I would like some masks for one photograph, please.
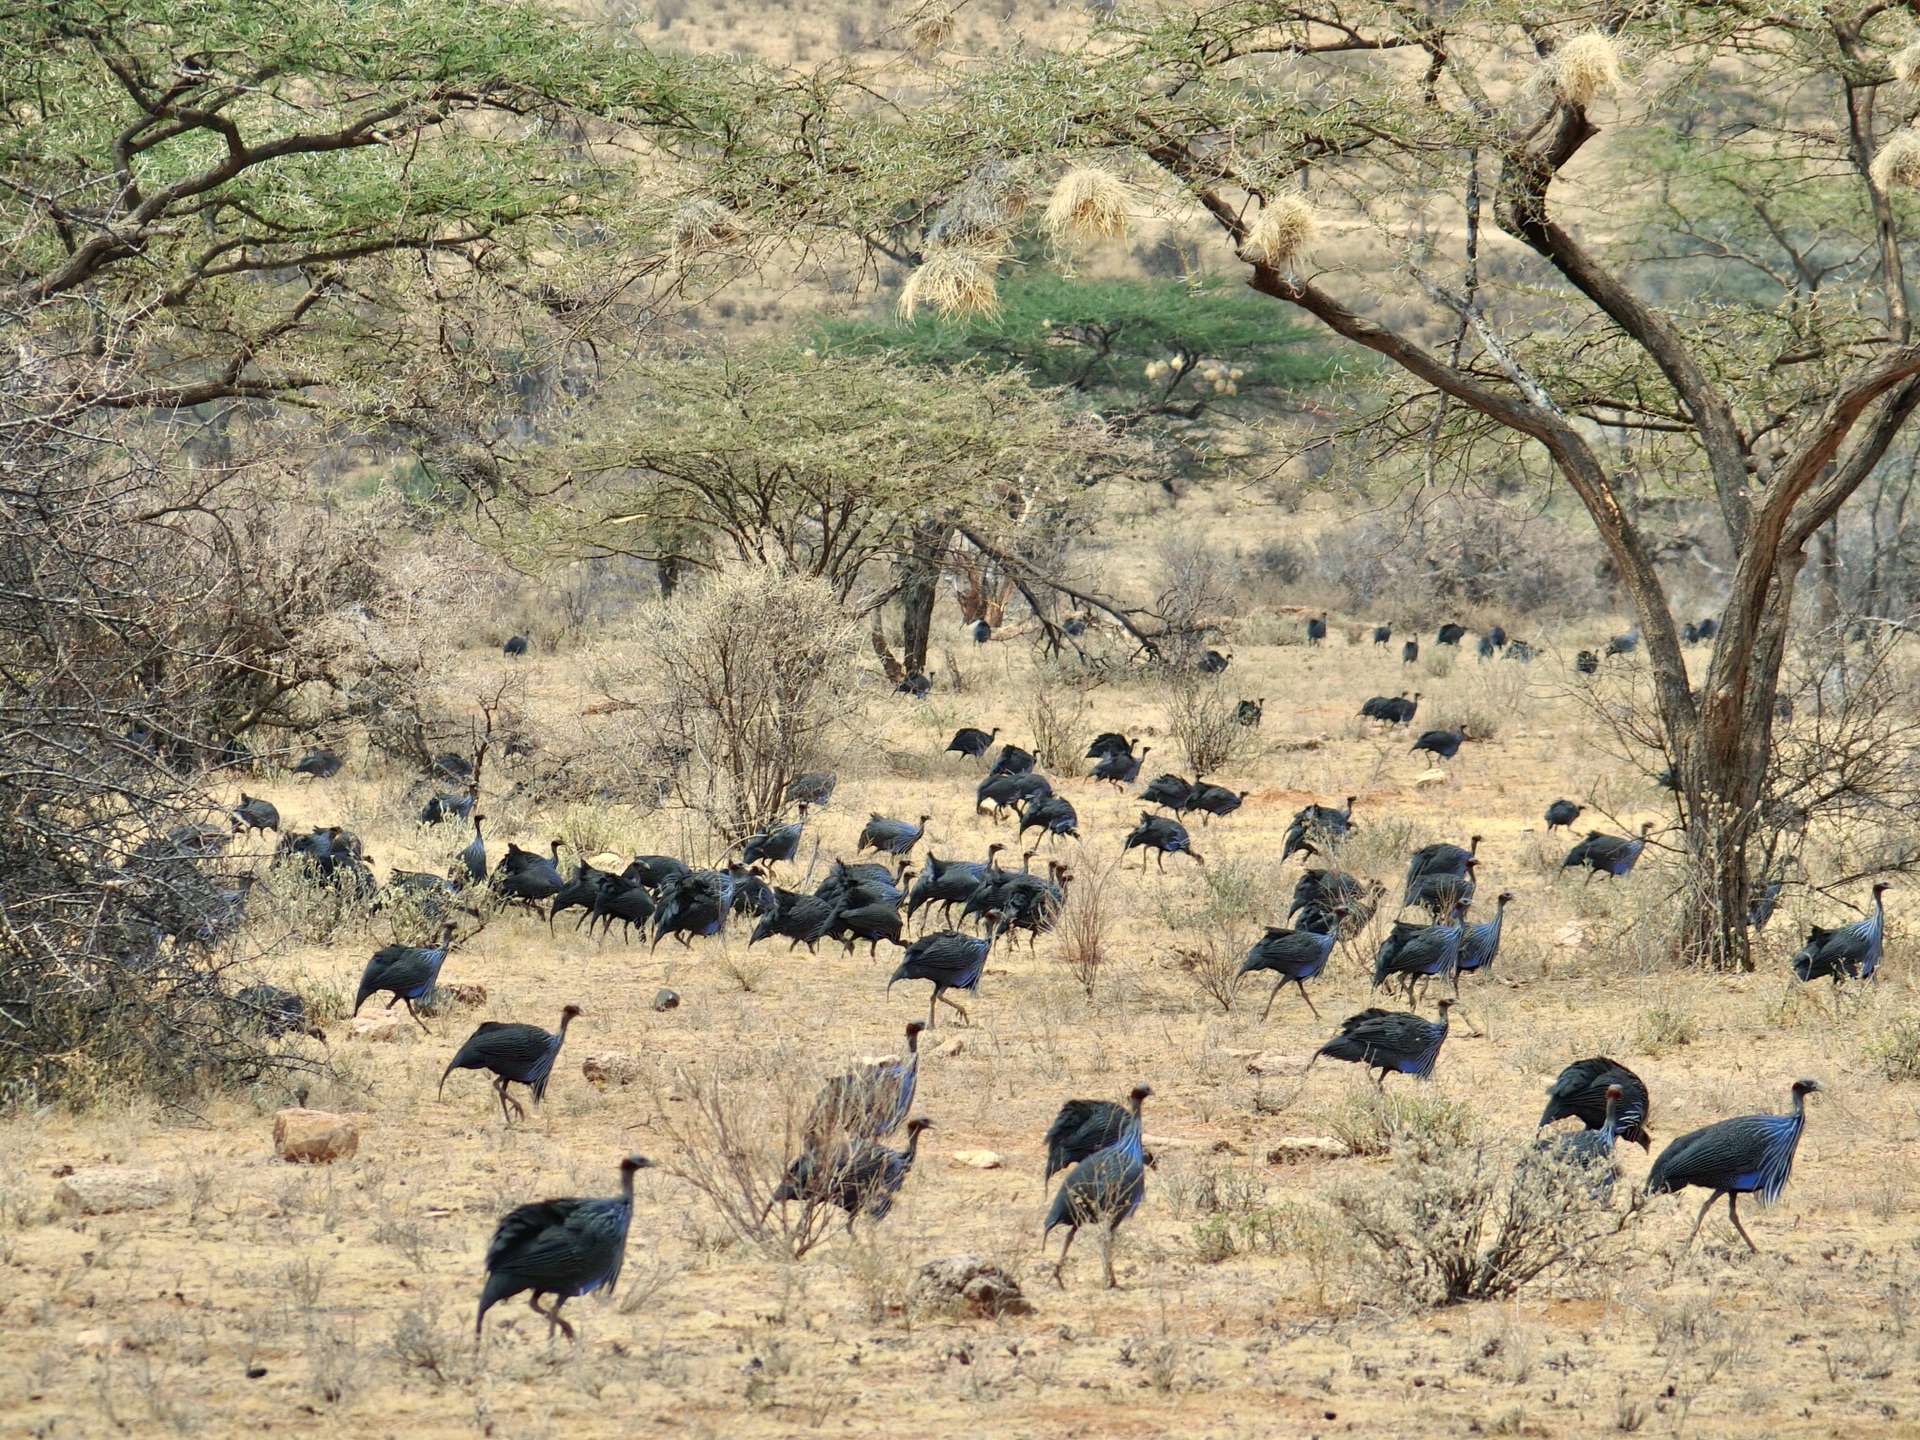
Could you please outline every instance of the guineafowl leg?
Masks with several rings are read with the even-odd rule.
[[[1723,1192],[1715,1190],[1702,1207],[1696,1218],[1695,1224],[1690,1232],[1686,1243],[1688,1248],[1696,1237],[1707,1213],[1720,1197]]]
[[[1746,1231],[1737,1211],[1737,1194],[1728,1193],[1729,1218],[1748,1245],[1751,1252],[1757,1254],[1757,1248],[1750,1236]]]
[[[1270,993],[1269,998],[1263,1010],[1261,1018],[1263,1022],[1268,1018],[1272,1005],[1280,990],[1289,981],[1283,976],[1275,985]]]
[[[1110,1289],[1117,1288],[1117,1282],[1114,1275],[1112,1257],[1118,1222],[1117,1218],[1105,1226],[1102,1232],[1101,1247],[1101,1255],[1106,1288]]]
[[[1295,983],[1303,999],[1316,1019],[1320,1019],[1317,1009],[1305,988],[1303,979],[1296,978]]]
[[[940,997],[940,992],[937,986],[930,1000],[928,1029],[935,1028],[936,1007]]]
[[[1064,1281],[1062,1275],[1068,1252],[1077,1233],[1078,1225],[1072,1225],[1068,1230],[1063,1245],[1062,1252],[1054,1270],[1054,1278],[1058,1287],[1064,1290]]]
[[[970,1013],[958,1003],[946,998],[944,994],[940,994],[935,997],[940,1003],[944,1003],[959,1013],[962,1023],[971,1026]]]
[[[1164,874],[1164,861],[1165,851],[1162,849],[1155,852],[1159,870]]]
[[[505,1080],[500,1077],[495,1077],[492,1084],[501,1107],[504,1123],[511,1124],[511,1117],[508,1110],[508,1102],[505,1089]]]
[[[419,1025],[423,1032],[431,1033],[426,1023],[418,1014],[414,1007],[413,1001],[409,998],[405,1002],[409,1016]]]
[[[527,1114],[525,1108],[515,1099],[508,1094],[508,1085],[512,1082],[502,1079],[500,1086],[500,1092],[503,1102],[503,1115],[505,1105],[510,1105],[519,1118],[524,1121]]]

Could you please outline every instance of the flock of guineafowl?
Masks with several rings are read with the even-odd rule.
[[[473,833],[447,876],[397,871],[379,886],[358,838],[336,826],[282,836],[277,855],[376,907],[403,897],[437,929],[429,944],[385,946],[368,960],[352,1008],[383,994],[412,1014],[433,998],[464,913],[487,903],[525,907],[553,924],[576,911],[576,926],[681,943],[722,935],[730,918],[753,923],[748,945],[780,938],[814,952],[822,940],[902,952],[886,983],[929,982],[928,1018],[905,1027],[905,1055],[834,1076],[817,1095],[795,1154],[766,1205],[844,1212],[846,1227],[883,1220],[912,1171],[927,1119],[914,1115],[922,1031],[937,1024],[941,1005],[969,1019],[956,994],[976,996],[992,947],[1047,934],[1064,908],[1074,872],[1057,856],[1035,870],[1041,847],[1081,838],[1079,814],[1027,750],[971,726],[954,734],[948,752],[989,763],[973,794],[978,812],[1016,823],[1019,868],[1001,863],[1009,845],[994,842],[980,861],[935,857],[924,813],[911,821],[874,814],[859,832],[855,859],[833,858],[810,890],[780,884],[782,866],[795,875],[812,815],[833,800],[834,775],[799,774],[785,791],[792,819],[745,838],[727,863],[703,869],[665,855],[637,855],[619,871],[563,861],[564,841],[493,857],[472,793],[435,794],[419,814],[424,823],[461,820]],[[1371,1007],[1349,1016],[1311,1058],[1357,1064],[1379,1086],[1391,1073],[1429,1079],[1439,1061],[1462,980],[1495,965],[1511,892],[1476,908],[1482,859],[1480,836],[1414,850],[1401,885],[1401,913],[1375,951],[1371,985],[1412,1003],[1436,981],[1447,985],[1433,1016]],[[574,1333],[558,1312],[567,1299],[613,1286],[620,1272],[640,1155],[621,1161],[619,1195],[524,1204],[502,1219],[487,1251],[476,1335],[489,1307],[524,1292],[552,1330]],[[1318,1018],[1308,985],[1321,979],[1337,943],[1357,937],[1390,892],[1337,867],[1342,846],[1357,825],[1351,796],[1341,806],[1309,804],[1291,818],[1280,859],[1303,859],[1284,927],[1269,927],[1241,961],[1240,974],[1273,977],[1262,1020],[1288,985]],[[1100,1235],[1106,1283],[1113,1284],[1112,1236],[1143,1200],[1148,1164],[1140,1113],[1151,1088],[1138,1084],[1124,1102],[1068,1099],[1046,1133],[1047,1179],[1064,1170],[1042,1231],[1067,1230],[1053,1275],[1059,1281],[1075,1234],[1087,1226]],[[1742,1194],[1774,1200],[1789,1178],[1813,1080],[1794,1081],[1787,1113],[1738,1116],[1683,1135],[1663,1148],[1644,1184],[1649,1195],[1697,1187],[1709,1192],[1688,1242],[1718,1198],[1751,1248],[1736,1206]],[[1539,1127],[1576,1119],[1582,1128],[1544,1135],[1536,1151],[1588,1169],[1598,1204],[1613,1184],[1616,1140],[1651,1148],[1651,1098],[1643,1079],[1601,1055],[1570,1064],[1553,1084]],[[487,1073],[505,1121],[526,1113],[509,1086],[542,1100],[578,1006],[566,1005],[554,1028],[485,1022],[452,1054],[439,1083],[466,1069]],[[1204,778],[1163,773],[1146,780],[1123,850],[1205,865],[1188,825],[1232,817],[1248,796]],[[1884,884],[1876,884],[1866,920],[1813,932],[1792,962],[1799,979],[1870,980],[1881,955]],[[1592,830],[1570,848],[1561,867],[1621,880],[1632,873],[1654,826],[1628,838]],[[1089,746],[1084,784],[1138,785],[1151,747],[1110,732]],[[272,1028],[308,1030],[297,996],[262,985],[247,993]],[[1381,726],[1412,728],[1421,696],[1370,697],[1359,714]],[[234,830],[281,830],[272,804],[243,794],[230,817]],[[1479,638],[1480,655],[1531,662],[1536,650],[1495,627]],[[1412,750],[1450,759],[1471,735],[1432,729],[1414,739]],[[293,768],[320,781],[339,773],[340,757],[319,749]],[[1561,798],[1545,812],[1547,832],[1572,829],[1584,807]],[[435,762],[437,779],[470,782],[471,766],[451,754]],[[1749,923],[1764,925],[1780,892],[1777,881],[1765,887]],[[1260,725],[1265,701],[1241,701],[1239,723]],[[1712,641],[1712,621],[1685,627],[1689,644]],[[1606,646],[1607,656],[1630,654],[1639,637],[1628,633]],[[1469,632],[1450,623],[1436,643],[1459,646]],[[1581,650],[1574,668],[1592,674],[1602,657]],[[1224,672],[1231,658],[1209,650],[1202,668]],[[1309,623],[1309,643],[1325,639],[1325,616]],[[1392,628],[1377,627],[1372,642],[1389,646]],[[1408,638],[1402,659],[1416,660],[1419,641]]]

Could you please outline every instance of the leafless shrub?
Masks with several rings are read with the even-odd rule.
[[[1108,959],[1108,934],[1112,918],[1113,895],[1110,887],[1115,868],[1109,864],[1077,876],[1054,928],[1057,959],[1091,1000],[1101,972]]]
[[[1234,612],[1234,590],[1229,564],[1212,548],[1193,541],[1173,540],[1162,545],[1157,557],[1160,574],[1158,594],[1147,610],[1160,627],[1156,639],[1161,659],[1177,671],[1189,670],[1207,648],[1223,637]]]
[[[1217,772],[1228,765],[1248,744],[1253,731],[1237,722],[1237,697],[1219,678],[1187,669],[1171,672],[1166,683],[1168,727],[1181,746],[1189,767],[1196,776]]]
[[[1073,774],[1082,760],[1081,726],[1086,706],[1085,698],[1075,690],[1064,692],[1044,685],[1035,690],[1027,710],[1027,718],[1035,756],[1041,768],[1060,774]]]
[[[1868,1039],[1864,1048],[1867,1059],[1882,1070],[1890,1081],[1908,1081],[1920,1079],[1920,1016],[1905,1012]]]
[[[649,654],[641,669],[618,679],[647,718],[657,748],[675,762],[670,781],[681,804],[703,816],[729,842],[777,819],[790,778],[819,764],[851,678],[859,632],[826,583],[766,565],[721,571],[642,614],[639,621]]]
[[[672,1102],[663,1089],[656,1096],[656,1130],[667,1144],[660,1166],[705,1197],[730,1235],[764,1252],[793,1259],[804,1256],[828,1235],[831,1207],[801,1203],[776,1204],[773,1198],[786,1174],[790,1159],[800,1153],[801,1126],[796,1114],[772,1094],[765,1083],[711,1073],[697,1077],[682,1070],[671,1078]],[[798,1093],[792,1076],[784,1091]]]
[[[1395,1145],[1388,1173],[1335,1189],[1333,1207],[1353,1236],[1357,1261],[1380,1285],[1384,1296],[1432,1305],[1501,1298],[1542,1277],[1593,1260],[1638,1216],[1639,1200],[1630,1196],[1623,1210],[1610,1209],[1596,1197],[1597,1173],[1552,1152],[1529,1152],[1517,1167],[1509,1154],[1481,1142],[1454,1143],[1431,1139],[1409,1139]]]
[[[455,1350],[454,1342],[440,1322],[436,1307],[423,1299],[402,1312],[396,1321],[390,1343],[395,1358],[405,1370],[425,1372],[444,1385],[449,1379],[448,1370]]]

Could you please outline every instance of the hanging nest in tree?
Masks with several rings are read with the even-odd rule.
[[[1105,168],[1085,166],[1070,169],[1056,185],[1045,213],[1046,225],[1057,241],[1084,241],[1120,238],[1130,229],[1127,185]]]
[[[1619,85],[1622,77],[1619,48],[1612,38],[1599,32],[1586,32],[1562,43],[1545,62],[1544,73],[1559,99],[1569,105],[1584,107],[1600,94]]]
[[[738,217],[715,201],[703,199],[688,204],[673,215],[672,236],[675,251],[682,260],[687,260],[712,250],[732,245],[742,238],[743,231]]]
[[[929,306],[945,318],[956,319],[992,316],[1000,310],[995,278],[1001,252],[961,246],[945,246],[926,250],[923,263],[911,273],[897,300],[900,316],[910,320],[921,306]]]
[[[914,48],[926,52],[938,51],[950,41],[957,28],[957,18],[955,12],[944,4],[930,3],[920,7],[907,18],[905,25],[906,34]]]
[[[1920,188],[1920,132],[1911,127],[1903,127],[1887,140],[1875,155],[1870,167],[1872,178],[1883,189],[1894,187]]]
[[[1031,181],[1023,169],[1005,161],[987,163],[969,177],[938,209],[926,230],[925,239],[928,247],[954,247],[993,252],[1003,248],[1014,227],[1032,204]]]
[[[1283,268],[1291,265],[1309,248],[1317,234],[1317,224],[1312,207],[1300,195],[1288,193],[1274,196],[1264,203],[1239,251],[1243,259],[1273,268]]]
[[[1904,47],[1891,58],[1890,65],[1892,73],[1896,80],[1903,84],[1913,84],[1920,75],[1920,40],[1915,40]]]

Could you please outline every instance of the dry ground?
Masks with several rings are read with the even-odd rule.
[[[1288,817],[1303,802],[1355,793],[1364,830],[1349,863],[1394,882],[1407,845],[1484,833],[1482,894],[1518,893],[1496,974],[1473,980],[1433,1082],[1501,1146],[1525,1144],[1552,1074],[1575,1056],[1610,1052],[1649,1079],[1660,1141],[1724,1115],[1781,1107],[1797,1074],[1823,1081],[1786,1197],[1750,1219],[1757,1257],[1718,1219],[1683,1253],[1696,1198],[1658,1198],[1610,1258],[1501,1303],[1417,1311],[1348,1263],[1324,1203],[1335,1186],[1384,1182],[1385,1160],[1268,1164],[1277,1140],[1318,1134],[1366,1081],[1344,1065],[1299,1066],[1339,1017],[1368,1003],[1361,955],[1338,956],[1316,992],[1324,1023],[1288,995],[1259,1023],[1260,986],[1226,1015],[1171,963],[1167,916],[1201,894],[1188,863],[1114,874],[1114,956],[1087,998],[1061,969],[1052,943],[995,956],[967,1029],[941,1024],[922,1069],[919,1110],[937,1122],[898,1206],[876,1233],[784,1264],[734,1242],[710,1206],[669,1174],[642,1173],[626,1276],[613,1302],[576,1302],[579,1344],[555,1343],[518,1301],[496,1310],[477,1356],[469,1340],[483,1247],[500,1211],[539,1195],[608,1193],[623,1152],[668,1153],[660,1116],[685,1106],[676,1067],[730,1074],[741,1097],[808,1096],[825,1069],[896,1047],[901,1023],[925,1012],[924,985],[883,990],[889,960],[743,950],[744,931],[686,953],[591,941],[520,915],[495,921],[453,954],[443,978],[486,985],[487,1007],[439,1019],[411,1044],[356,1044],[332,1024],[334,1072],[311,1102],[354,1112],[364,1129],[357,1158],[314,1170],[279,1163],[268,1140],[279,1093],[213,1101],[199,1115],[124,1108],[13,1119],[0,1128],[0,1433],[453,1435],[1390,1435],[1467,1434],[1913,1435],[1920,1426],[1920,1334],[1913,1333],[1916,1088],[1889,1082],[1873,1047],[1915,1000],[1908,903],[1893,892],[1891,938],[1878,992],[1841,1006],[1795,988],[1784,968],[1800,925],[1839,906],[1795,896],[1768,935],[1761,971],[1732,979],[1671,971],[1658,958],[1672,913],[1661,856],[1615,887],[1562,881],[1539,815],[1556,795],[1611,795],[1623,825],[1659,815],[1657,794],[1602,751],[1556,657],[1404,677],[1398,657],[1336,638],[1324,651],[1237,641],[1229,688],[1268,700],[1257,751],[1221,777],[1255,791],[1240,813],[1197,834],[1211,866],[1257,866],[1276,920],[1299,867],[1274,863]],[[877,737],[847,754],[838,800],[817,819],[824,855],[847,850],[867,811],[931,812],[940,855],[978,855],[997,831],[968,806],[979,767],[938,754],[955,723],[997,724],[1025,739],[1026,646],[973,647],[947,633],[969,687],[916,705],[878,691],[858,698]],[[1100,1290],[1093,1246],[1077,1252],[1059,1291],[1039,1255],[1041,1132],[1066,1096],[1120,1096],[1141,1080],[1154,1086],[1146,1127],[1160,1160],[1118,1248],[1119,1290]],[[433,1090],[446,1059],[480,1017],[552,1021],[569,1000],[584,1006],[543,1114],[506,1129],[474,1073]],[[328,785],[266,784],[291,825],[341,821],[362,830],[381,864],[444,866],[459,839],[398,820],[404,779],[360,767]],[[1419,790],[1404,738],[1369,736],[1350,718],[1362,698],[1414,684],[1429,694],[1423,714],[1497,716],[1498,738],[1467,749],[1444,784]],[[963,1251],[997,1259],[1023,1279],[1035,1313],[993,1322],[927,1314],[899,1303],[918,1264]],[[156,1210],[75,1220],[52,1208],[59,1167],[108,1161],[158,1168],[175,1197]],[[376,923],[274,963],[269,975],[348,995],[381,931]],[[1135,802],[1070,780],[1086,842],[1062,848],[1084,879],[1114,863]],[[1094,689],[1080,731],[1162,727],[1163,700],[1143,683]],[[529,659],[547,725],[565,726],[581,705],[568,655]],[[581,1079],[581,1058],[607,1048],[634,1054],[659,1081],[597,1092]],[[491,806],[523,844],[564,832],[564,819],[520,800]],[[679,827],[640,821],[632,844],[677,848]],[[1000,1169],[969,1168],[955,1151],[1001,1153]],[[649,1008],[662,982],[685,997],[672,1013]]]

